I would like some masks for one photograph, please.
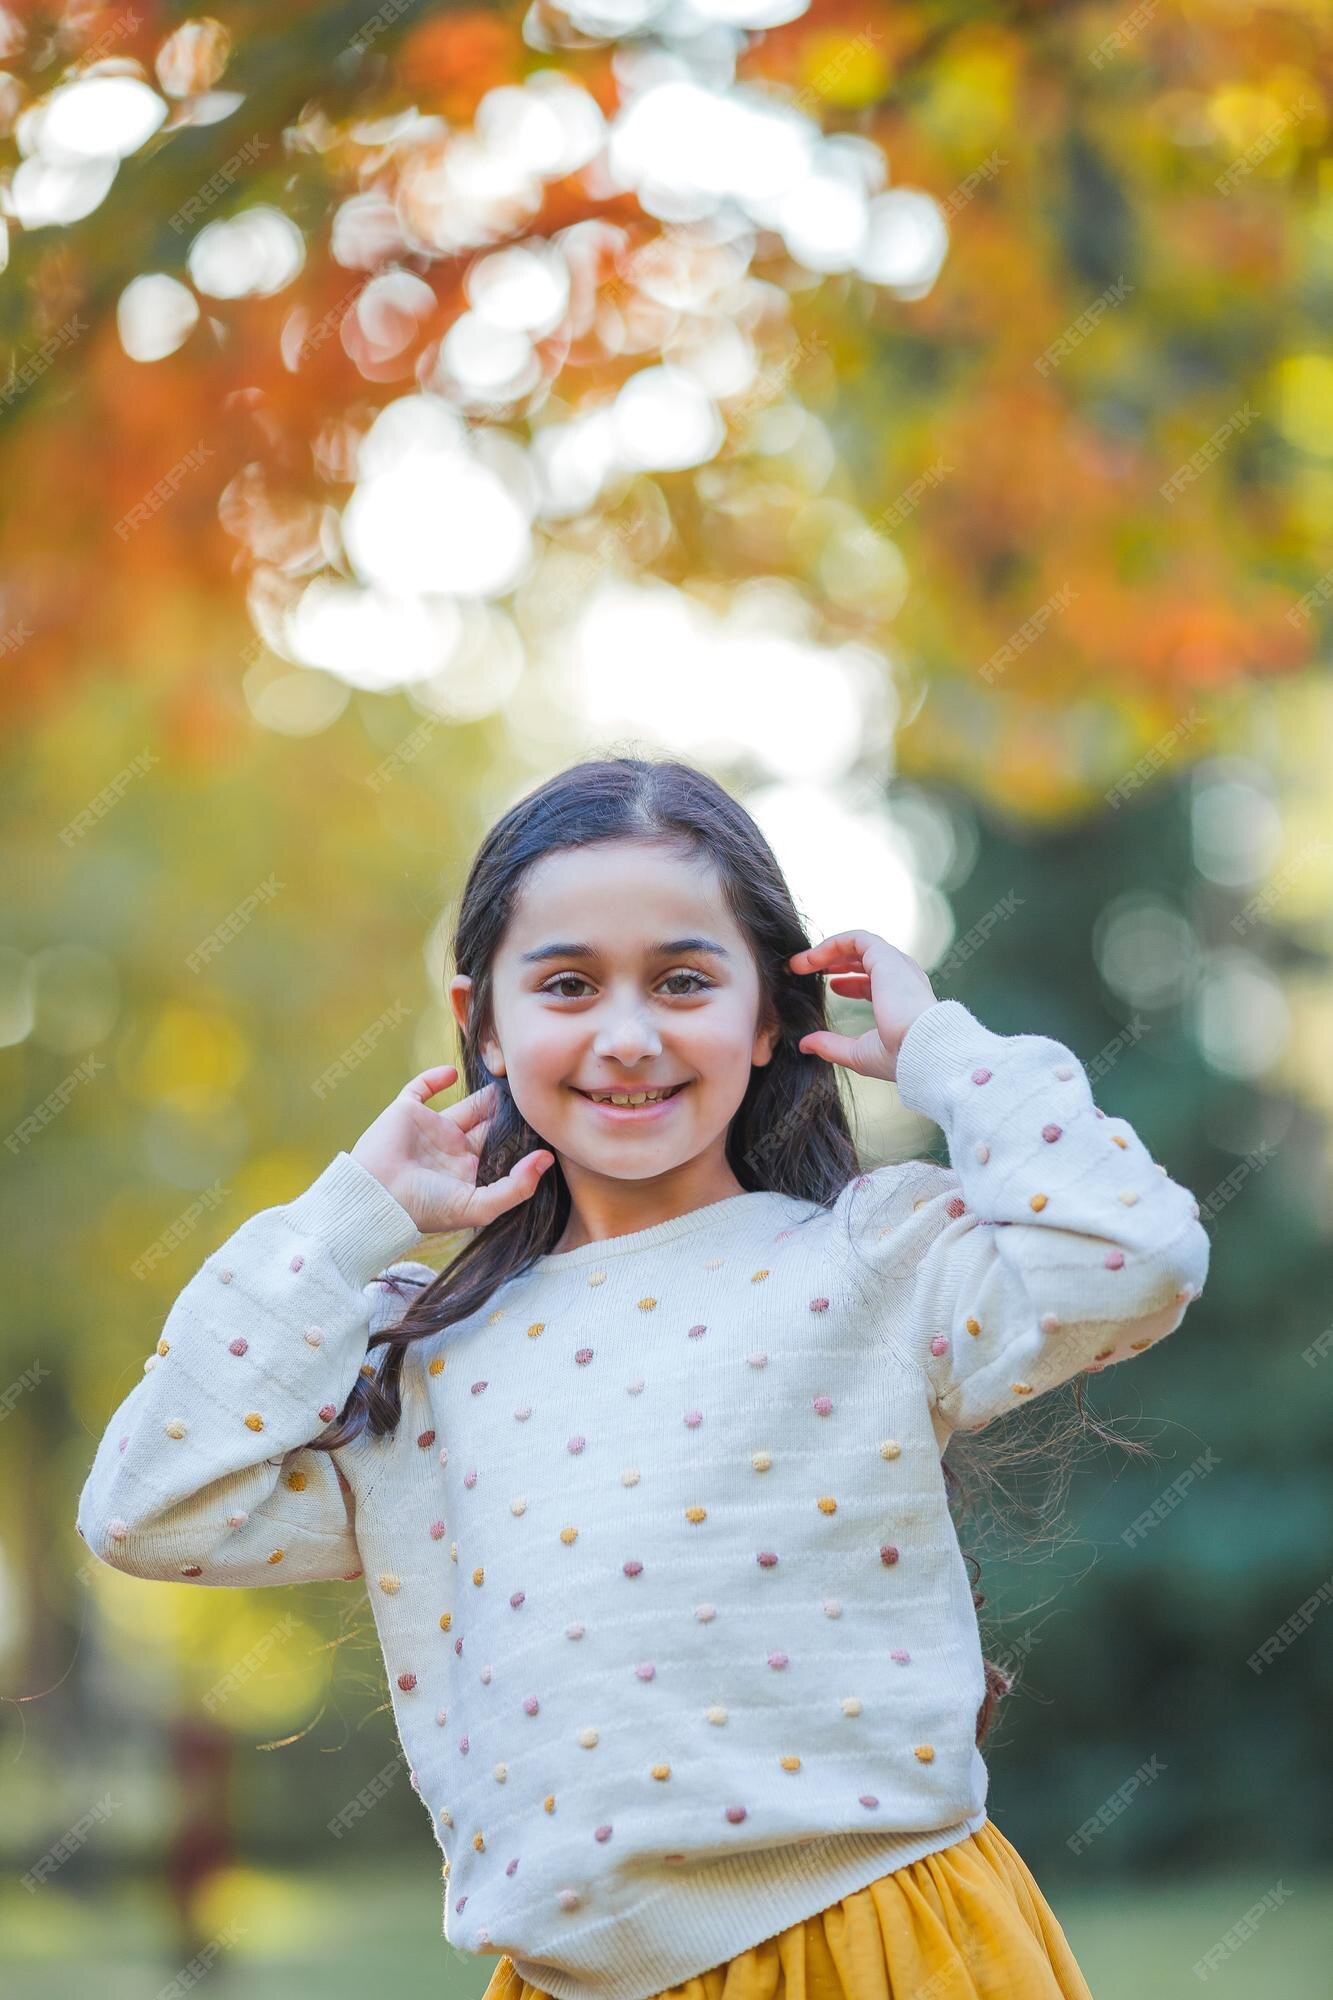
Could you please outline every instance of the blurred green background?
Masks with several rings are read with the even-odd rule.
[[[1203,1209],[1213,1243],[1209,1286],[1177,1338],[1139,1367],[1087,1380],[1089,1406],[1152,1453],[1087,1446],[1072,1466],[1059,1534],[1026,1541],[1003,1503],[963,1536],[981,1561],[986,1651],[1019,1675],[987,1744],[991,1812],[1042,1882],[1099,2000],[1259,1989],[1299,2000],[1329,1991],[1332,1260],[1330,1256],[1333,466],[1333,32],[1310,0],[984,6],[844,0],[586,0],[468,8],[408,1],[186,7],[0,5],[0,628],[6,941],[0,951],[5,1289],[0,1397],[0,1951],[15,2000],[82,1992],[353,1996],[388,1970],[399,1993],[481,1994],[488,1975],[442,1941],[438,1854],[406,1779],[360,1584],[240,1593],[144,1584],[94,1562],[74,1534],[74,1505],[98,1438],[193,1269],[247,1215],[297,1194],[419,1067],[454,1056],[444,935],[471,851],[498,811],[550,772],[591,753],[680,754],[714,772],[760,820],[816,937],[859,923],[892,938],[996,1031],[1056,1034]],[[854,1087],[866,1163],[934,1146],[889,1086]],[[375,1809],[335,1839],[328,1822],[368,1785]],[[1040,1461],[1011,1486],[1040,1509]]]

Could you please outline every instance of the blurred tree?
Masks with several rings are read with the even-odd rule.
[[[695,591],[753,576],[789,578],[830,644],[853,638],[889,660],[908,692],[902,763],[1045,821],[1100,807],[1104,787],[1203,698],[1311,660],[1319,619],[1298,605],[1325,567],[1333,435],[1315,304],[1328,270],[1327,43],[1300,4],[1224,14],[1197,33],[1179,4],[1117,22],[1100,6],[816,3],[671,13],[656,0],[616,10],[617,43],[591,5],[484,8],[305,3],[280,14],[243,4],[200,19],[161,5],[9,9],[0,119],[9,136],[11,261],[0,304],[10,369],[0,408],[21,474],[0,571],[11,707],[58,700],[71,675],[106,667],[173,687],[248,605],[267,645],[294,662],[376,654],[376,634],[404,634],[375,591],[437,616],[453,591],[445,551],[394,567],[342,510],[374,414],[420,391],[454,413],[522,525],[498,517],[476,535],[518,535],[519,558],[463,565],[484,600],[502,602],[562,543]],[[681,424],[622,393],[664,358],[694,374],[718,425],[673,465]],[[76,95],[114,81],[142,95],[121,105]],[[201,747],[225,718],[195,689]]]

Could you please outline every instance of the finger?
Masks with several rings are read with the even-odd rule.
[[[485,1143],[486,1137],[493,1122],[492,1118],[488,1117],[464,1133],[465,1140],[471,1151],[479,1155]]]
[[[528,1153],[505,1175],[496,1181],[474,1189],[468,1208],[467,1226],[483,1226],[519,1203],[530,1198],[542,1176],[554,1162],[554,1154],[547,1149],[541,1148]]]
[[[447,1087],[458,1075],[455,1065],[443,1064],[435,1066],[420,1073],[405,1086],[401,1094],[412,1098],[423,1103]]]
[[[444,1109],[446,1113],[462,1131],[467,1132],[473,1128],[481,1118],[493,1113],[498,1095],[496,1083],[492,1080],[460,1100]]]
[[[863,972],[867,970],[867,962],[857,955],[849,953],[842,953],[836,956],[830,955],[825,963],[803,967],[794,967],[798,972],[803,971],[815,977],[829,977],[835,974],[853,972]]]
[[[878,940],[875,934],[862,930],[854,930],[829,936],[816,945],[794,953],[789,963],[797,970],[826,970],[837,959],[860,961]]]
[[[839,978],[858,978],[864,980],[869,986],[871,975],[867,968],[859,961],[848,958],[844,958],[825,967],[812,968],[815,977],[823,978],[831,984]]]
[[[869,998],[872,990],[872,983],[868,974],[857,972],[829,974],[829,984],[832,989],[840,994],[860,998]]]
[[[855,1039],[829,1031],[815,1031],[801,1038],[797,1048],[803,1053],[819,1057],[831,1062],[851,1067],[858,1047]]]

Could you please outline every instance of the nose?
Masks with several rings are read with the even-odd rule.
[[[634,1001],[611,1005],[610,1017],[595,1033],[593,1045],[594,1054],[599,1057],[609,1057],[623,1064],[632,1064],[661,1053],[661,1038],[641,1007]]]

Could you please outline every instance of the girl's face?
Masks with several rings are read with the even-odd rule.
[[[778,1030],[759,1026],[761,991],[757,967],[711,869],[661,845],[619,840],[547,854],[528,871],[493,966],[491,1029],[480,1048],[492,1072],[506,1075],[517,1108],[567,1171],[620,1181],[654,1178],[708,1154],[722,1164],[727,1128],[749,1085],[752,1066],[769,1062]],[[635,1108],[598,1105],[595,1094],[653,1091],[672,1088],[667,1101]],[[452,985],[466,990],[471,982],[461,975]]]

